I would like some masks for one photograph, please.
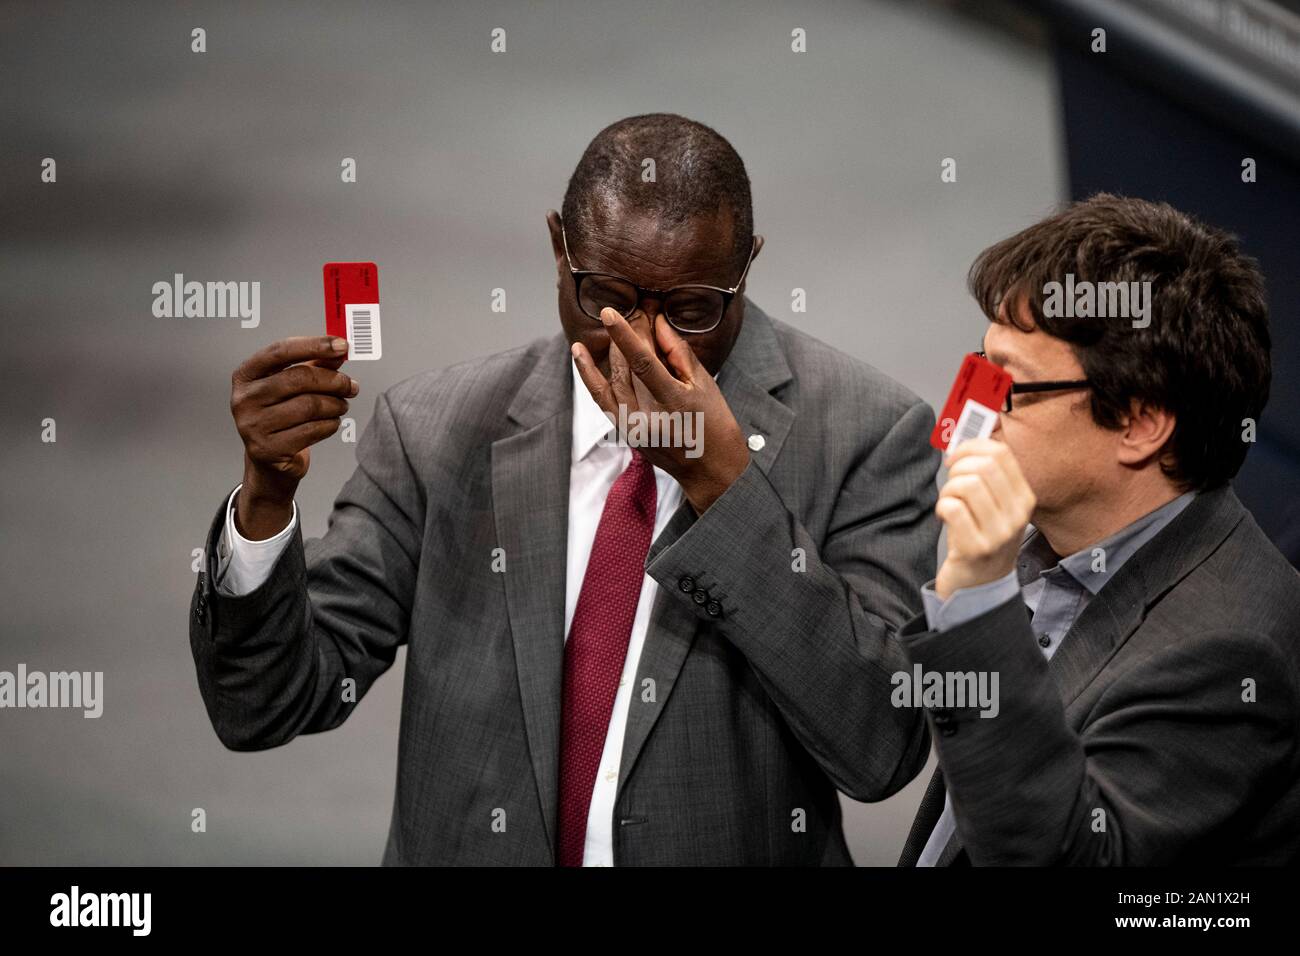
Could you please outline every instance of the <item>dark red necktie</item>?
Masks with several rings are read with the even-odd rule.
[[[591,797],[624,664],[644,576],[644,562],[653,536],[657,499],[654,468],[638,450],[633,450],[632,460],[613,485],[605,501],[565,646],[562,703],[558,845],[560,866],[582,866]]]

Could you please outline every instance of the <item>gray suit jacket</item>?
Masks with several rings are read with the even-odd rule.
[[[998,671],[1001,713],[982,719],[975,708],[929,711],[940,763],[909,834],[899,865],[914,866],[943,809],[945,785],[951,794],[957,831],[940,856],[939,865],[1153,865],[1276,864],[1300,861],[1300,579],[1227,486],[1203,493],[1127,562],[1088,604],[1048,663],[1035,642],[1027,609],[1017,598],[944,633],[928,632],[923,614],[903,628],[909,659],[927,671]]]
[[[652,546],[645,567],[660,585],[629,711],[615,806],[614,849],[616,864],[850,864],[835,788],[858,800],[879,800],[897,791],[921,770],[929,748],[922,715],[889,706],[890,677],[905,661],[895,631],[920,608],[918,586],[933,575],[937,454],[926,444],[934,413],[886,376],[765,315],[749,302],[742,332],[717,380],[743,430],[767,440],[737,482],[701,517],[684,502]],[[341,691],[344,678],[355,679],[358,699],[407,643],[396,794],[385,864],[555,864],[572,385],[567,342],[558,335],[508,352],[411,377],[382,393],[357,448],[357,469],[336,498],[325,536],[304,542],[297,533],[262,586],[243,597],[222,596],[211,585],[223,509],[210,522],[207,561],[192,600],[190,638],[202,696],[220,741],[234,750],[261,750],[340,725],[354,708]],[[711,616],[693,593],[701,589],[716,603]],[[492,571],[497,548],[505,553],[506,573]]]

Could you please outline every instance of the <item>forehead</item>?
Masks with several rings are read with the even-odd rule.
[[[703,213],[679,223],[670,222],[652,212],[629,210],[616,205],[598,206],[593,213],[593,224],[576,250],[571,247],[575,266],[584,270],[607,272],[623,276],[646,288],[663,288],[693,282],[729,287],[736,279],[732,257],[733,227],[729,211],[724,207],[713,213]]]
[[[983,347],[991,361],[1004,367],[1014,375],[1027,373],[1048,374],[1053,378],[1069,378],[1081,373],[1081,367],[1069,343],[1036,328],[1027,332],[1011,323],[989,323],[983,341]],[[1033,326],[1032,315],[1022,300],[1020,304],[1021,313],[1019,317],[1020,324]]]

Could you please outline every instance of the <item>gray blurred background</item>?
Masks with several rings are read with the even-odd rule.
[[[675,111],[717,128],[743,156],[753,185],[756,229],[768,240],[749,277],[748,294],[766,310],[898,378],[936,406],[985,323],[964,290],[965,271],[979,249],[1040,217],[1066,195],[1055,84],[1049,52],[1028,22],[989,23],[937,4],[877,2],[709,3],[9,3],[0,8],[4,132],[0,147],[0,313],[4,320],[0,529],[0,670],[104,670],[106,704],[100,720],[61,710],[0,710],[0,864],[378,864],[393,800],[402,656],[342,728],[257,755],[226,752],[210,728],[197,688],[186,634],[192,557],[216,508],[241,475],[242,449],[228,412],[230,371],[249,353],[279,337],[323,332],[320,267],[327,260],[376,260],[382,273],[385,359],[349,367],[363,386],[352,412],[361,431],[381,390],[416,372],[517,345],[557,329],[553,264],[544,221],[589,139],[614,119],[643,112]],[[244,330],[237,319],[154,319],[151,286],[180,272],[188,279],[261,281],[261,327]],[[892,800],[871,806],[845,801],[847,837],[859,864],[893,865],[929,771]],[[304,536],[322,535],[333,498],[354,467],[354,447],[335,438],[313,449],[311,473],[298,493]],[[358,183],[340,183],[342,158],[358,160]],[[939,182],[944,157],[958,159],[958,183]],[[492,28],[507,30],[507,53],[488,52]],[[489,311],[492,288],[507,289],[508,313]],[[39,182],[42,158],[57,159],[57,183]],[[807,289],[808,312],[790,313],[792,288]],[[190,52],[192,28],[207,30],[207,53]],[[791,30],[807,30],[807,53],[791,53]],[[194,807],[207,810],[207,833],[190,832]],[[57,443],[40,441],[43,418],[57,420]]]

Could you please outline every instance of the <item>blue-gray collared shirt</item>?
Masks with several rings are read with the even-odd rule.
[[[1044,655],[1049,661],[1089,602],[1119,570],[1127,560],[1172,521],[1194,499],[1196,492],[1185,492],[1095,545],[1059,559],[1042,534],[1031,528],[1021,548],[1016,570],[991,583],[954,591],[945,602],[936,595],[932,582],[921,588],[928,629],[941,632],[959,626],[1019,595],[1032,612],[1032,628]],[[934,866],[956,830],[950,797],[945,795],[945,807],[916,865]]]

